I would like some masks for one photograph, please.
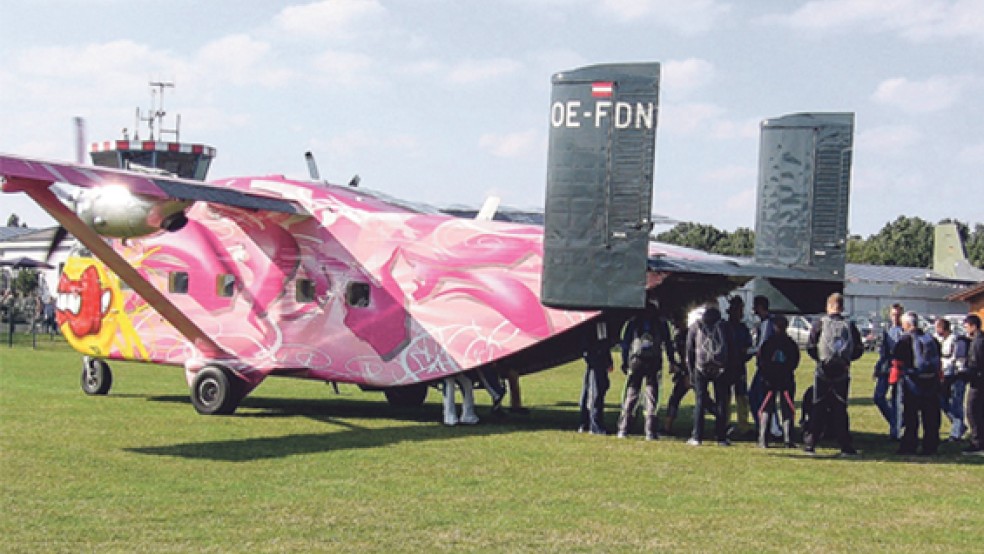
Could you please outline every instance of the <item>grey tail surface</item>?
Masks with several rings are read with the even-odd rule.
[[[854,113],[799,113],[766,120],[761,123],[755,250],[754,258],[757,263],[805,269],[816,275],[809,280],[779,279],[757,279],[752,283],[753,294],[768,296],[772,310],[780,312],[816,313],[824,311],[827,295],[842,291],[846,259],[847,231],[854,122]]]
[[[649,233],[651,229],[652,194],[660,71],[659,63],[593,65],[555,74],[552,82],[541,301],[546,306],[571,309],[637,308],[645,305]]]

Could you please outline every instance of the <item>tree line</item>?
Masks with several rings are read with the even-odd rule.
[[[917,217],[899,216],[896,220],[886,224],[879,232],[864,238],[859,235],[849,235],[847,247],[847,261],[851,263],[928,268],[932,266],[935,225]],[[739,228],[733,232],[719,230],[711,225],[685,222],[655,236],[657,241],[694,248],[723,255],[750,257],[754,254],[755,231],[747,228]],[[956,223],[970,262],[977,267],[984,268],[984,224],[976,223],[973,227],[960,221],[945,219],[938,223]]]

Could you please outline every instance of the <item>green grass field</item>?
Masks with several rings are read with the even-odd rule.
[[[344,385],[339,396],[322,383],[270,378],[230,417],[202,417],[190,406],[182,369],[115,362],[113,391],[106,397],[86,397],[79,388],[80,358],[60,342],[41,338],[35,351],[28,338],[11,348],[0,346],[0,551],[7,552],[597,552],[708,551],[761,552],[980,552],[984,538],[984,459],[959,456],[960,445],[944,444],[938,458],[899,458],[870,399],[870,354],[857,365],[851,408],[852,426],[862,459],[838,460],[834,445],[825,443],[814,459],[797,450],[757,449],[752,442],[736,442],[732,448],[687,446],[681,437],[645,442],[638,437],[622,440],[574,433],[583,364],[576,363],[522,379],[524,399],[533,414],[496,423],[448,428],[442,425],[439,395],[432,390],[423,410],[390,410],[382,396]],[[623,377],[614,373],[608,420],[613,427]],[[680,435],[690,423],[688,395],[677,428]],[[480,415],[488,414],[488,396],[479,390]],[[801,391],[811,375],[804,364],[799,373]]]

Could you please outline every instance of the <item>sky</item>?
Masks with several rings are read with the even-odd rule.
[[[75,159],[73,116],[86,118],[88,142],[122,138],[122,129],[134,130],[137,107],[146,112],[154,105],[149,81],[174,82],[163,94],[166,128],[180,115],[181,141],[209,144],[218,150],[209,178],[276,174],[306,178],[305,150],[314,152],[323,179],[342,184],[358,173],[364,187],[439,206],[480,205],[488,195],[498,195],[505,206],[542,209],[545,186],[551,74],[595,63],[654,61],[662,63],[654,185],[654,213],[729,230],[754,226],[760,121],[799,111],[856,113],[849,233],[870,236],[901,215],[984,223],[981,198],[984,151],[984,0],[853,0],[728,2],[719,0],[331,0],[311,2],[203,0],[0,0],[0,152],[65,160]],[[0,225],[13,213],[35,228],[55,222],[22,195],[0,195]]]

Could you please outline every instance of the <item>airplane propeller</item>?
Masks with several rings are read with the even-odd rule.
[[[75,132],[76,162],[81,165],[85,164],[86,127],[84,118],[77,116],[73,118]],[[46,251],[44,262],[49,261],[54,252],[66,238],[68,234],[67,230],[59,224]],[[51,187],[52,192],[58,197],[64,201],[76,211],[78,196],[69,193],[59,188],[57,184]]]
[[[63,226],[59,225],[56,230],[48,247],[44,259],[45,263],[49,261],[54,252],[66,238],[68,234],[67,230]],[[60,199],[72,208],[73,211],[76,211],[78,199],[78,195],[75,195],[62,189],[56,184],[49,189]]]

